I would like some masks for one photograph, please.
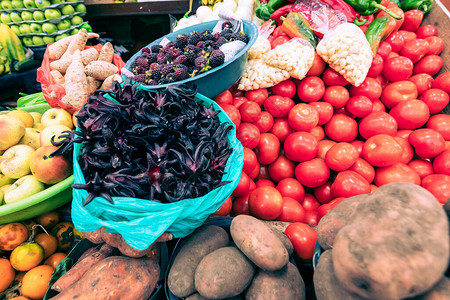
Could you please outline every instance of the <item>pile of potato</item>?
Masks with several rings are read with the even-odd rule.
[[[444,276],[449,264],[449,221],[445,212],[434,196],[422,187],[407,183],[392,183],[379,188],[369,195],[359,195],[346,199],[321,219],[317,228],[319,245],[326,251],[320,256],[314,275],[314,286],[318,300],[333,299],[413,299],[418,300],[449,299],[450,291],[450,279]]]
[[[80,109],[92,93],[97,89],[111,89],[113,81],[117,81],[122,82],[122,78],[118,73],[118,67],[112,63],[113,59],[114,51],[112,44],[108,42],[103,45],[100,52],[93,48],[84,49],[88,38],[98,37],[98,34],[92,33],[87,33],[86,29],[81,29],[78,34],[64,38],[48,46],[48,54],[50,61],[50,73],[53,79],[54,83],[64,85],[65,91],[65,96],[60,100],[65,104]]]
[[[230,229],[231,240],[225,229],[214,225],[204,226],[189,237],[175,258],[168,274],[167,283],[170,290],[175,296],[189,300],[198,299],[243,299],[263,299],[298,300],[305,299],[305,287],[304,282],[297,268],[289,262],[289,258],[293,251],[293,247],[288,238],[281,233],[271,229],[263,222],[251,216],[245,215],[239,215],[233,219]]]

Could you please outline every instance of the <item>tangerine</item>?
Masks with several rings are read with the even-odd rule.
[[[28,271],[24,276],[21,288],[21,294],[25,296],[34,300],[37,299],[42,299],[45,295],[47,291],[49,282],[52,274],[54,270],[51,266],[45,265],[40,265]]]
[[[15,272],[11,265],[10,261],[9,260],[4,258],[0,258],[0,279],[1,277],[0,284],[0,293],[4,291],[10,286],[13,281],[15,276]]]
[[[45,260],[44,265],[48,265],[54,268],[56,268],[56,267],[60,261],[67,257],[68,256],[64,253],[58,252],[53,254]]]
[[[13,268],[19,271],[27,271],[35,267],[43,260],[44,256],[44,248],[40,245],[36,243],[26,243],[15,248],[12,252],[10,257],[10,261]]]

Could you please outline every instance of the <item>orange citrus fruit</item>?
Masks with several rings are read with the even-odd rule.
[[[15,248],[12,252],[10,257],[10,261],[13,268],[19,271],[27,271],[33,268],[39,264],[43,260],[44,256],[44,248],[36,243],[26,243]]]
[[[0,258],[0,293],[4,291],[10,286],[13,281],[15,276],[15,272],[11,265],[9,260],[4,258]]]
[[[19,296],[11,298],[8,300],[30,300],[30,299],[23,296]]]
[[[54,268],[55,268],[62,259],[66,258],[67,255],[64,253],[58,252],[53,254],[45,260],[44,265],[48,265]]]
[[[40,265],[28,271],[24,276],[21,288],[21,294],[26,297],[33,299],[42,299],[45,295],[48,288],[48,284],[51,278],[54,269],[47,265]]]

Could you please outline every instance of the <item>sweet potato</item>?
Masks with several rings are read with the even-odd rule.
[[[367,198],[366,203],[354,218],[337,233],[333,246],[332,252],[335,275],[344,288],[365,298],[380,299],[399,299],[416,296],[427,291],[441,279],[448,265],[449,259],[449,226],[447,217],[435,197],[425,189],[416,185],[407,183],[393,183],[381,187],[376,190]]]
[[[94,48],[91,48],[81,51],[81,55],[82,61],[85,66],[91,62],[97,60],[99,56],[99,52]]]
[[[101,247],[98,251],[96,251],[75,264],[72,268],[68,271],[53,284],[52,289],[60,292],[67,289],[73,284],[79,280],[92,266],[104,259],[114,254],[114,248],[105,243]]]
[[[61,73],[62,74],[66,73],[66,72],[72,61],[72,57],[71,56],[69,57],[61,58],[61,59],[50,62],[50,68],[51,70],[55,70]]]
[[[217,249],[224,247],[228,244],[229,238],[227,233],[223,228],[216,226],[206,226],[201,228],[189,237],[175,258],[168,274],[167,282],[168,286],[172,293],[178,297],[185,297],[195,292],[194,281],[194,276],[195,270],[203,257]]]
[[[70,65],[67,70],[67,73],[65,77],[65,90],[66,94],[61,100],[63,103],[79,108],[84,104],[89,96],[87,92],[87,81],[86,76],[84,72],[84,67],[81,61],[81,55],[78,49],[72,57],[72,61]]]
[[[71,35],[73,36],[66,37],[48,46],[48,50],[47,48],[49,59],[54,60],[60,59],[63,55],[67,49],[71,41],[75,35]],[[100,36],[96,33],[88,33],[88,39],[93,38],[97,38]]]
[[[118,72],[118,68],[114,64],[103,61],[93,61],[85,67],[85,73],[89,76],[91,76],[99,80],[104,80],[108,77]]]
[[[159,261],[160,253],[159,243],[154,243],[150,245],[147,249],[143,250],[139,250],[135,249],[129,245],[127,243],[123,238],[124,237],[120,236],[118,247],[119,250],[122,254],[127,256],[136,258],[146,256],[153,259],[157,261]]]
[[[286,248],[281,241],[269,227],[263,222],[251,216],[245,215],[238,215],[233,220],[230,227],[230,232],[233,239],[239,249],[253,262],[259,267],[267,271],[272,271],[279,270],[287,264],[289,260],[289,255]]]
[[[446,277],[443,277],[432,289],[424,294],[410,299],[411,300],[450,300],[450,278]]]
[[[365,201],[369,195],[358,195],[346,199],[325,215],[320,221],[317,227],[318,239],[320,246],[324,249],[329,249],[332,247],[335,237],[339,230],[347,224],[353,217],[353,216],[357,215],[362,205],[365,205]]]
[[[83,235],[90,241],[95,244],[99,244],[104,242],[104,241],[101,236],[101,229],[96,230],[91,232],[83,232]]]
[[[251,282],[255,270],[253,264],[236,247],[225,247],[216,250],[210,253],[203,258],[198,265],[195,271],[195,289],[204,297],[210,299],[221,299],[236,296],[243,292]]]
[[[338,281],[335,275],[333,266],[332,251],[328,250],[321,254],[313,275],[314,287],[317,300],[328,300],[332,299],[347,300],[365,300],[357,295],[351,293],[344,289]]]
[[[51,70],[50,73],[51,74],[54,81],[54,83],[59,84],[63,84],[65,83],[65,79],[64,77],[59,71],[55,70]]]
[[[199,293],[195,293],[185,298],[185,300],[208,300],[208,299],[202,296]],[[239,300],[243,299],[239,296],[234,296],[236,297],[232,297],[223,299],[221,300]]]
[[[89,95],[92,95],[98,88],[101,84],[101,81],[98,80],[90,76],[87,76],[87,91]]]
[[[108,90],[112,89],[112,85],[113,81],[118,81],[120,84],[123,81],[121,76],[117,74],[113,74],[105,79],[102,84],[100,88],[102,90]]]
[[[73,55],[77,50],[80,51],[84,50],[88,37],[88,33],[87,33],[86,29],[83,28],[79,30],[78,34],[74,35],[70,41],[70,42],[66,50],[62,56],[62,58],[69,57]]]
[[[306,299],[305,288],[304,282],[297,268],[290,262],[280,270],[273,272],[263,271],[265,270],[259,270],[258,274],[255,276],[246,294],[246,300],[270,300],[274,299],[287,300],[301,300]]]
[[[85,273],[81,279],[67,289],[63,291],[52,299],[57,300],[77,299],[102,300],[106,299],[113,300],[125,300],[148,299],[155,287],[160,275],[160,269],[158,264],[154,261],[147,258],[131,258],[123,256],[111,256],[97,263]]]
[[[98,60],[101,61],[105,61],[111,63],[113,60],[114,50],[113,45],[109,42],[108,42],[103,45],[98,57]]]
[[[99,251],[99,250],[103,244],[102,242],[102,244],[98,244],[88,249],[78,258],[77,263],[81,261],[85,258]]]

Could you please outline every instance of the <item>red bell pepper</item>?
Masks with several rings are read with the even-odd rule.
[[[393,32],[395,32],[399,30],[399,29],[402,25],[405,19],[404,16],[404,11],[400,8],[398,7],[396,3],[390,1],[386,7],[392,12],[401,17],[401,19],[394,19],[396,23],[396,25]],[[383,11],[381,11],[377,14],[376,18],[377,18],[385,16],[393,18],[390,15]]]
[[[278,25],[280,25],[282,21],[281,22],[281,17],[285,17],[291,10],[291,8],[295,5],[293,4],[289,4],[279,8],[272,13],[270,17],[272,20],[276,21]]]

